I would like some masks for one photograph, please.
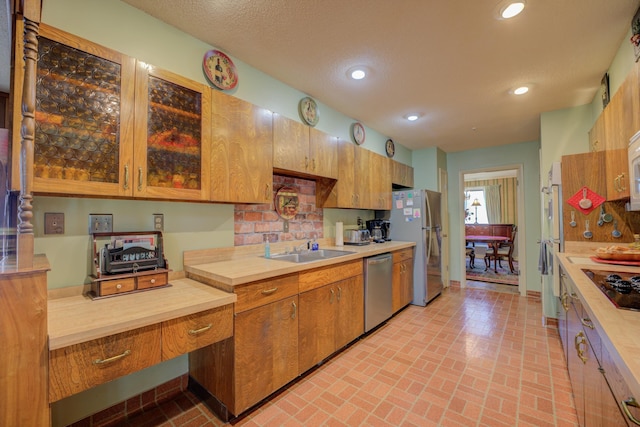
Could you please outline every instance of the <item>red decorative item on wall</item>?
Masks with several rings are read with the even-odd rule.
[[[602,204],[606,199],[598,194],[594,192],[585,186],[568,199],[566,202],[584,214],[587,215]],[[589,203],[584,203],[585,199],[589,201]]]

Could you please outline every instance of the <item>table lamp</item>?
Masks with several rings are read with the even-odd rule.
[[[478,219],[477,210],[478,206],[482,206],[476,197],[471,205],[471,206],[475,207],[475,221],[476,225],[478,223]]]

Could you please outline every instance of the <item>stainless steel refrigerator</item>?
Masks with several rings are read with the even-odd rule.
[[[442,232],[440,193],[428,190],[393,191],[393,204],[390,216],[390,233],[392,240],[405,241],[415,241],[416,245],[414,257],[414,294],[412,304],[424,306],[442,292],[443,285],[441,269]]]

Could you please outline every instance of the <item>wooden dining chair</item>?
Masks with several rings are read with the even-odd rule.
[[[515,273],[513,262],[513,254],[515,247],[515,239],[517,232],[517,226],[513,225],[511,236],[511,239],[503,243],[500,243],[497,251],[497,255],[494,260],[494,251],[488,251],[485,255],[485,262],[487,269],[491,266],[491,261],[497,262],[499,267],[502,268],[501,261],[507,259],[511,274]]]
[[[469,268],[471,269],[475,268],[475,263],[474,265],[475,259],[475,252],[473,247],[471,246],[467,246],[466,249],[466,256],[470,257],[469,258]]]

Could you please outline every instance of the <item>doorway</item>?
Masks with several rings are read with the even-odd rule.
[[[486,285],[482,287],[510,289],[522,295],[526,295],[524,251],[524,210],[520,207],[524,206],[524,196],[521,190],[522,165],[510,165],[495,168],[461,171],[460,176],[461,190],[461,204],[464,219],[461,231],[461,252],[465,261],[461,264],[463,268],[461,272],[461,286],[466,287],[469,280],[475,285]],[[472,249],[475,259],[473,264],[467,250],[466,230],[487,230],[496,228],[496,224],[512,224],[518,227],[513,242],[513,272],[506,259],[495,265],[495,260],[485,259],[487,252],[492,250],[488,244],[480,244],[476,250]],[[486,267],[490,260],[491,268]]]

